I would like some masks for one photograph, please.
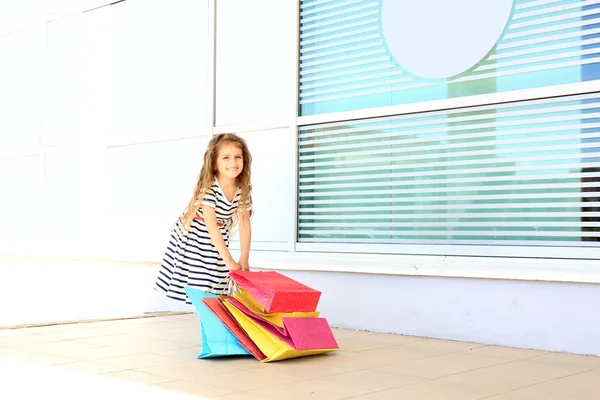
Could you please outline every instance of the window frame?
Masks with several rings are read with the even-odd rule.
[[[300,127],[318,124],[429,112],[442,111],[477,106],[495,105],[511,103],[516,104],[523,101],[565,97],[575,95],[600,92],[600,80],[589,81],[551,86],[446,99],[355,110],[304,116],[298,115],[296,130],[297,145],[296,150],[296,199],[294,212],[296,231],[294,251],[301,253],[323,253],[416,255],[475,257],[507,257],[557,259],[600,259],[600,247],[527,246],[511,245],[475,245],[471,246],[435,244],[430,245],[406,244],[384,244],[317,242],[302,242],[298,240],[298,226],[299,208],[297,199],[299,194],[298,179],[298,131]],[[300,69],[300,59],[297,62],[298,74]],[[297,96],[298,110],[300,103]]]

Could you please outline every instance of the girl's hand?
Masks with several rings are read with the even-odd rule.
[[[229,261],[226,261],[225,263],[227,267],[230,271],[238,270],[242,270],[242,268],[239,263],[236,263],[233,259]]]
[[[243,271],[250,271],[250,269],[248,261],[244,261],[240,260],[238,263],[241,267]]]

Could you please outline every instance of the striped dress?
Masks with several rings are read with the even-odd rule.
[[[168,245],[160,267],[155,286],[156,290],[173,299],[190,303],[183,288],[188,286],[218,294],[223,292],[227,285],[226,279],[229,271],[217,250],[211,242],[210,237],[202,216],[202,209],[200,208],[188,231],[183,231],[181,217],[174,225]],[[228,201],[216,179],[211,188],[205,195],[202,204],[215,208],[218,227],[227,246],[229,246],[229,230],[233,216],[237,209],[241,194],[239,187],[232,202]]]

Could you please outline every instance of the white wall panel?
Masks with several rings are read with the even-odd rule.
[[[38,151],[42,122],[43,80],[45,49],[45,30],[41,28],[33,28],[0,37],[0,108],[2,117],[0,119],[0,154]]]
[[[0,35],[30,26],[45,19],[47,0],[4,0],[0,2]]]
[[[112,117],[113,69],[112,63],[113,55],[112,42],[111,7],[104,7],[94,11],[56,20],[48,24],[46,80],[45,127],[44,145],[66,147],[75,151],[79,145],[86,147],[103,146],[107,143],[112,124]]]
[[[81,90],[81,143],[87,147],[96,147],[105,145],[112,126],[112,104],[111,106],[113,88],[112,73],[112,61],[113,57],[112,42],[112,27],[111,23],[112,7],[104,7],[82,15],[82,38],[80,58]]]
[[[165,249],[171,228],[191,197],[202,163],[202,159],[207,140],[203,137],[194,139],[120,147],[111,149],[108,154],[109,172],[109,202],[106,206],[108,210],[108,239],[109,253],[118,254],[128,258],[156,261],[160,259]]]
[[[216,125],[251,124],[262,126],[286,125],[295,117],[296,79],[297,1],[267,0],[248,1],[230,0],[219,0],[217,4],[216,41]]]
[[[118,0],[4,0],[0,2],[0,35],[28,28],[33,26],[42,25],[48,22],[56,19],[90,10],[111,4]]]
[[[294,198],[295,188],[293,151],[295,143],[295,131],[289,128],[264,131],[249,132],[240,135],[246,140],[253,158],[252,165],[253,208],[254,214],[252,221],[252,248],[264,250],[287,250],[291,244],[290,231],[294,230]],[[234,242],[231,248],[238,248],[240,243]]]
[[[60,19],[47,24],[47,44],[46,73],[47,85],[44,112],[46,123],[46,128],[44,134],[44,146],[73,146],[79,143],[81,107],[81,59],[83,39],[81,35],[83,15],[80,14],[72,17]]]
[[[118,0],[46,0],[46,12],[49,17],[71,13],[79,11],[85,11],[108,5]]]
[[[201,134],[206,129],[208,1],[180,0],[167,2],[156,0],[129,0],[112,6],[112,54],[113,82],[112,107],[113,125],[111,141],[120,143],[129,140],[142,140],[169,137],[181,137]]]
[[[80,239],[80,223],[94,225],[97,212],[93,205],[82,201],[80,197],[80,158],[77,153],[58,153],[46,155],[45,176],[45,189],[46,195],[44,204],[45,240],[53,242],[66,242],[76,246],[76,241]],[[84,175],[81,179],[87,179]]]
[[[0,192],[2,196],[0,211],[0,241],[4,244],[19,241],[31,245],[38,236],[41,227],[40,221],[45,211],[42,195],[43,160],[39,155],[30,157],[21,157],[13,159],[0,159]]]

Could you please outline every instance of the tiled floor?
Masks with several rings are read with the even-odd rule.
[[[561,354],[467,343],[344,330],[335,330],[341,351],[327,355],[262,364],[250,357],[198,360],[200,337],[198,318],[193,314],[5,330],[0,330],[0,398],[25,399],[58,394],[63,398],[135,398],[186,399],[195,398],[241,400],[268,399],[391,399],[424,400],[596,400],[600,398],[600,358]]]

